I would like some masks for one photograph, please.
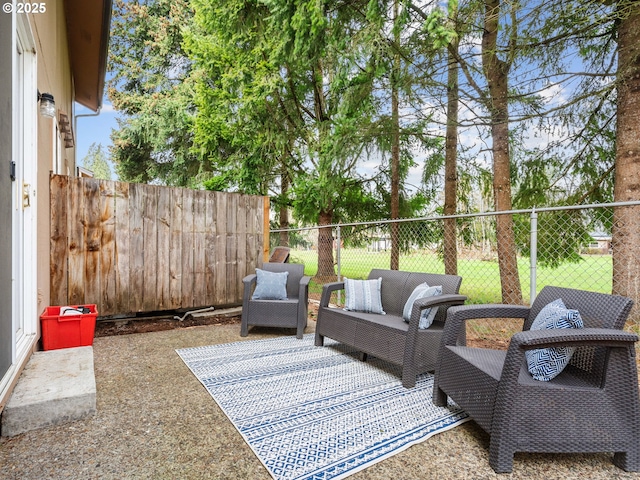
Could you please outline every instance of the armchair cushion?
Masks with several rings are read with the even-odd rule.
[[[563,346],[565,347],[554,347],[528,350],[525,352],[528,369],[534,379],[542,381],[549,381],[561,373],[571,359],[575,351],[575,347]],[[530,330],[560,329],[573,328],[583,328],[584,324],[579,312],[577,310],[567,309],[564,303],[560,298],[544,306],[532,323]]]
[[[265,300],[269,299],[274,300],[283,300],[287,299],[287,292],[286,288],[289,271],[279,272],[272,272],[260,269],[256,269],[256,287],[252,296],[252,300]]]
[[[418,299],[441,295],[442,293],[442,286],[434,286],[430,287],[426,282],[416,286],[404,305],[403,312],[403,319],[408,323],[409,323],[414,302]],[[430,327],[438,310],[438,307],[433,307],[422,310],[419,323],[419,329],[425,329]]]
[[[345,310],[370,313],[385,314],[382,306],[381,295],[381,289],[382,277],[369,280],[357,280],[344,278],[345,290]]]

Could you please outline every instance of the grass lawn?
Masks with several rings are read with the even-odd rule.
[[[565,264],[555,269],[538,266],[536,270],[536,292],[546,285],[554,285],[610,293],[612,286],[612,260],[610,255],[585,255],[579,264]],[[501,294],[499,269],[497,260],[470,259],[460,258],[458,262],[458,273],[463,279],[460,293],[468,296],[468,303],[501,303]],[[388,269],[390,264],[390,252],[374,252],[363,249],[343,249],[341,253],[340,266],[340,275],[352,278],[366,278],[370,270],[374,268]],[[430,252],[422,251],[400,256],[400,270],[444,273],[444,265],[436,255]],[[313,250],[291,250],[291,262],[305,263],[305,275],[315,276],[317,270],[317,252]],[[530,267],[528,258],[520,258],[518,263],[522,290],[525,303],[529,303],[530,295]],[[310,293],[319,295],[322,286],[312,281]]]

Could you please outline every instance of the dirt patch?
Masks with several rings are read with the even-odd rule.
[[[235,314],[223,313],[218,313],[218,315],[215,310],[209,314],[203,315],[199,314],[186,316],[184,320],[176,320],[173,316],[169,315],[154,317],[145,317],[129,318],[114,320],[99,320],[96,324],[95,333],[95,337],[99,337],[152,332],[207,325],[232,325],[241,323],[241,317],[240,313]],[[319,302],[310,299],[308,310],[308,319],[315,321],[317,317],[318,307]]]
[[[113,320],[97,321],[95,332],[95,337],[100,337],[118,335],[123,335],[137,333],[144,333],[207,325],[219,325],[240,324],[241,320],[241,316],[227,316],[223,315],[219,316],[211,315],[213,316],[188,316],[183,320],[177,320],[172,317],[146,318],[135,318],[119,320]]]

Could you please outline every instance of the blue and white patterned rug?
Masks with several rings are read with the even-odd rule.
[[[326,338],[324,347],[314,347],[312,334],[307,334],[302,341],[292,337],[250,341],[176,350],[179,355],[212,396],[234,425],[274,479],[338,479],[346,477],[428,438],[467,421],[467,414],[455,406],[437,407],[431,403],[433,376],[425,373],[419,377],[415,388],[405,389],[401,384],[399,367],[369,357],[368,362],[361,362],[350,348]]]

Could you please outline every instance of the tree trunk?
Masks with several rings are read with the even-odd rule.
[[[287,202],[289,187],[289,172],[288,174],[286,163],[283,161],[281,168],[281,193],[280,198],[281,198],[279,210],[279,227],[281,230],[285,230],[289,228],[289,215]],[[279,231],[279,245],[289,247],[289,231]]]
[[[637,2],[620,2],[618,7],[620,11],[630,9],[628,15],[623,14],[618,33],[618,91],[614,201],[640,200],[640,45],[637,40],[640,36],[640,8],[629,5]],[[636,206],[615,208],[612,236],[613,264],[613,293],[629,297],[636,303],[630,317],[636,324],[640,319],[640,256],[637,249],[640,244],[640,208]]]
[[[332,227],[325,227],[332,224],[333,212],[329,211],[323,211],[319,213],[318,248],[318,265],[317,276],[328,280],[336,278],[335,277],[333,250],[333,242]]]
[[[400,56],[397,50],[394,54],[394,58],[391,83],[392,150],[391,155],[391,197],[390,201],[391,213],[391,219],[399,219],[399,174],[400,152],[399,117],[399,96],[397,83],[400,75]],[[390,269],[395,270],[399,270],[399,224],[394,222],[390,224],[391,230],[391,250]],[[398,15],[398,0],[394,0],[394,23]],[[399,29],[394,29],[394,39],[397,45],[400,40]]]
[[[493,162],[493,186],[495,207],[496,211],[512,210],[510,176],[508,90],[508,75],[509,65],[497,56],[497,43],[499,23],[500,0],[486,0],[485,5],[485,20],[482,44],[482,61],[489,88],[492,142]],[[497,215],[496,222],[497,246],[503,303],[523,304],[522,295],[518,272],[517,255],[512,214]]]
[[[454,53],[450,51],[448,55],[447,104],[447,116],[445,158],[444,215],[448,216],[456,214],[457,192],[457,166],[458,102],[458,65]],[[456,219],[445,219],[443,244],[445,273],[451,275],[457,275],[457,238]],[[457,52],[458,48],[458,41],[456,38],[448,48]]]

